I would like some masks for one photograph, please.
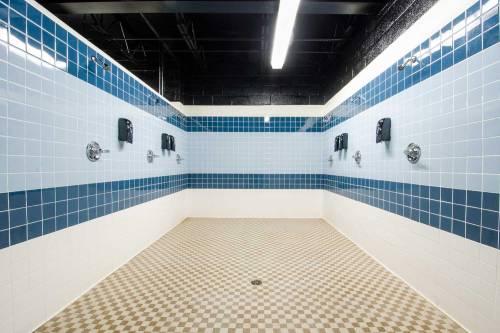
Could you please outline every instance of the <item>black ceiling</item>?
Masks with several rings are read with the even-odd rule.
[[[40,2],[73,28],[126,67],[156,90],[161,90],[162,76],[164,94],[168,99],[186,104],[323,104],[346,80],[346,71],[351,76],[369,61],[367,43],[380,43],[392,29],[392,40],[412,21],[435,1],[374,0],[366,1],[331,1],[303,0],[296,22],[293,40],[284,68],[280,70],[271,70],[270,57],[276,12],[278,2],[270,0],[234,1],[87,1],[49,0]],[[404,13],[415,9],[415,3],[419,4],[420,12],[415,13],[398,28],[395,23],[404,19]],[[364,44],[366,51],[360,52]]]

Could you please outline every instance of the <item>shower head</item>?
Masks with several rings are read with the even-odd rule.
[[[398,70],[400,71],[404,70],[410,63],[413,67],[414,66],[419,64],[419,61],[417,57],[415,56],[414,56],[407,58],[403,63],[398,66]]]
[[[354,96],[350,98],[350,102],[353,104],[359,105],[366,100],[365,99],[364,97],[360,95],[355,95],[357,96]]]
[[[106,63],[101,59],[96,56],[91,56],[91,60],[95,63],[100,66],[106,71],[110,71],[111,69],[110,65]]]

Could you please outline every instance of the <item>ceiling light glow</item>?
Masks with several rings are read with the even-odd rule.
[[[271,60],[271,65],[273,69],[280,69],[283,67],[288,51],[292,35],[300,0],[280,0],[278,13],[275,30]]]

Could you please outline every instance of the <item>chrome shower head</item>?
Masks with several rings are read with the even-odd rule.
[[[91,60],[95,63],[100,66],[106,71],[110,71],[111,69],[110,65],[106,63],[101,59],[96,56],[91,56]]]
[[[419,64],[419,61],[417,57],[415,56],[413,56],[406,59],[402,65],[401,63],[398,67],[398,70],[400,71],[404,70],[410,63],[413,67],[414,66]]]
[[[359,95],[356,95],[350,98],[350,102],[353,104],[359,105],[366,100],[365,99],[363,96]]]

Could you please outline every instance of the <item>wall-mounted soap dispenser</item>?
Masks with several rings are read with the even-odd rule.
[[[170,149],[172,151],[176,151],[176,148],[175,137],[171,135],[169,135]]]
[[[161,149],[164,150],[170,150],[170,144],[169,135],[165,133],[162,133],[161,138]]]
[[[335,142],[334,151],[345,150],[343,149],[347,150],[348,146],[348,136],[347,132],[342,134],[335,137]]]
[[[378,143],[382,141],[390,141],[391,139],[391,118],[383,118],[378,121],[376,129],[376,143]]]
[[[131,121],[127,119],[123,118],[119,118],[118,123],[118,140],[130,143],[133,143],[133,126]]]
[[[334,151],[336,152],[340,150],[341,148],[341,143],[340,139],[341,140],[340,136],[336,136],[335,138],[334,147]]]
[[[342,134],[341,135],[341,149],[346,150],[347,150],[348,146],[348,133],[344,133]]]
[[[165,149],[169,151],[175,151],[175,138],[171,135],[169,135],[165,133],[163,133],[161,137],[161,145],[162,149]]]

